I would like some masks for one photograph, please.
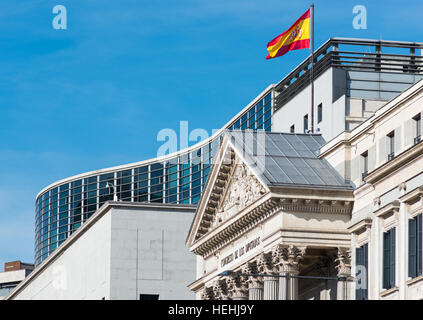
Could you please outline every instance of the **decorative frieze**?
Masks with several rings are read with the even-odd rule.
[[[351,214],[352,210],[352,201],[325,200],[321,199],[293,198],[286,198],[281,200],[281,209],[285,211],[296,212],[324,213],[343,214]]]
[[[255,227],[261,222],[273,214],[278,211],[304,212],[317,213],[315,212],[342,214],[350,214],[352,210],[351,202],[347,201],[337,201],[334,205],[331,200],[316,200],[314,199],[309,201],[306,205],[304,199],[290,198],[273,199],[268,200],[254,208],[225,229],[220,232],[209,239],[203,244],[194,250],[194,253],[206,257],[212,254],[213,250],[217,250],[234,239]]]
[[[197,248],[193,250],[193,253],[207,257],[215,251],[224,246],[228,243],[257,226],[262,221],[280,209],[278,200],[269,199],[256,207],[229,226],[213,236]]]

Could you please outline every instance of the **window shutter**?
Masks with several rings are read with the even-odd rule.
[[[390,231],[390,243],[391,247],[390,252],[390,274],[389,278],[390,286],[391,288],[395,286],[395,255],[396,257],[395,251],[396,229],[394,228],[393,227]]]
[[[420,213],[417,217],[416,229],[417,229],[416,247],[417,276],[422,275],[422,247],[423,243],[422,234],[422,220],[423,216]]]
[[[420,131],[418,132],[423,133],[423,121],[420,121]],[[423,113],[420,113],[420,119],[423,119]]]
[[[388,140],[386,136],[383,136],[379,141],[379,156],[378,163],[381,164],[385,162],[386,162],[387,158],[387,140]]]
[[[352,159],[351,164],[351,181],[356,181],[354,180],[360,179],[360,160],[359,158],[361,157],[356,157]]]
[[[417,250],[416,246],[417,242],[416,231],[417,230],[416,225],[416,219],[409,219],[409,226],[408,224],[409,232],[409,241],[408,262],[408,268],[409,272],[408,276],[413,278],[416,277],[417,273],[416,266],[417,266],[416,262]]]
[[[358,266],[362,266],[363,264],[362,258],[363,256],[363,248],[361,247],[357,248],[356,249],[356,267]],[[356,300],[362,300],[363,298],[362,293],[362,289],[360,288],[358,289],[356,289]],[[361,287],[363,284],[361,279],[360,284]],[[356,272],[356,277],[359,275],[357,271]],[[361,274],[360,274],[361,276],[363,275]]]
[[[416,132],[416,121],[412,120],[414,119],[411,119],[407,120],[404,126],[405,143],[405,147],[407,147],[413,144],[414,133]]]
[[[389,232],[385,232],[384,234],[383,232],[383,288],[385,289],[389,289],[389,280],[390,250],[390,234]]]
[[[401,139],[401,126],[395,129],[394,143],[394,145],[395,151],[394,149],[395,155],[399,154],[402,148]]]
[[[369,274],[368,269],[368,244],[366,243],[363,247],[363,259],[365,270],[366,275],[365,282],[365,289],[363,289],[363,299],[367,300],[368,298],[368,278]]]
[[[376,164],[376,147],[374,144],[368,151],[368,170],[369,172],[373,170],[375,168]]]

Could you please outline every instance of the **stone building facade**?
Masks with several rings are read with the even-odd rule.
[[[327,143],[317,134],[292,134],[239,131],[228,132],[223,138],[217,159],[201,199],[186,242],[191,251],[197,255],[197,280],[189,285],[199,299],[243,299],[258,300],[319,299],[423,299],[422,250],[423,174],[423,145],[421,141],[421,114],[423,110],[423,82],[420,81],[377,110],[374,115],[352,130],[343,132]]]

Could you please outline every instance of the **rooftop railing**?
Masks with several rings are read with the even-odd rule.
[[[423,74],[423,57],[420,55],[416,55],[416,49],[423,49],[423,43],[395,41],[331,38],[314,52],[314,80],[331,67],[341,68],[347,70],[370,72],[404,73],[409,74]],[[276,111],[284,105],[303,89],[310,84],[311,78],[311,55],[276,85],[277,96],[275,100],[274,110]],[[405,51],[404,54],[384,52],[388,48],[392,51]]]

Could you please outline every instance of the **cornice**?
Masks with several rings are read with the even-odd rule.
[[[347,139],[343,139],[334,143],[334,145],[323,151],[321,153],[318,157],[324,157],[326,156],[343,145],[351,147],[353,141],[357,139],[368,131],[372,130],[381,119],[388,116],[397,110],[401,107],[407,102],[413,99],[420,94],[423,90],[423,85],[418,83],[421,81],[419,81],[380,108],[372,115],[351,131],[343,131],[348,132],[349,136]],[[327,143],[321,149],[331,144],[338,137],[336,137]]]
[[[405,194],[399,198],[400,201],[407,204],[413,203],[422,199],[423,197],[423,186],[420,186]]]
[[[350,215],[352,211],[352,207],[353,201],[323,199],[291,198],[279,198],[271,197],[268,193],[266,198],[262,199],[260,204],[253,209],[245,210],[226,223],[207,235],[192,247],[191,251],[206,258],[228,243],[241,236],[258,225],[263,221],[276,212],[281,210],[284,211],[314,213],[326,213]]]
[[[423,155],[423,141],[404,151],[397,156],[392,160],[385,163],[374,170],[367,175],[363,180],[367,183],[374,184],[401,168],[406,164],[414,160],[419,156]]]
[[[243,214],[237,219],[235,221],[231,220],[232,223],[222,225],[195,244],[190,250],[196,254],[205,257],[207,257],[217,250],[250,230],[275,212],[279,209],[279,201],[274,199],[266,200],[255,208]]]
[[[280,202],[281,206],[281,209],[285,211],[298,212],[322,213],[343,214],[351,214],[352,210],[352,201],[343,201],[335,200],[319,199],[321,200],[313,199],[284,198],[281,198]]]
[[[396,200],[375,211],[374,213],[376,217],[383,217],[391,213],[398,212],[400,207],[400,202],[397,200]]]
[[[347,228],[350,232],[351,233],[359,233],[359,231],[366,230],[366,229],[371,227],[372,223],[372,219],[366,218],[352,225]]]

